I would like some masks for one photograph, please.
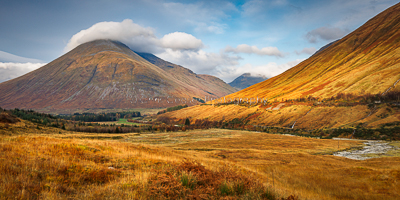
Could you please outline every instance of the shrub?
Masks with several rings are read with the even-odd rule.
[[[183,172],[181,175],[180,180],[183,186],[192,190],[194,189],[197,183],[196,177],[192,175],[192,173],[188,172],[190,173]]]
[[[188,125],[186,126],[190,125],[190,121],[187,117],[186,119],[185,121],[185,125]]]
[[[13,123],[11,124],[15,123],[20,122],[20,119],[19,119],[15,116],[6,112],[1,112],[0,115],[0,123]]]
[[[166,109],[166,112],[170,112],[182,109],[188,107],[187,105],[180,105],[172,107]]]
[[[223,196],[227,196],[235,194],[234,193],[234,191],[233,191],[231,186],[225,181],[220,185],[220,192]]]

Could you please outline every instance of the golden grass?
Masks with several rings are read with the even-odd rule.
[[[1,138],[0,149],[2,149],[0,170],[2,174],[0,184],[0,198],[19,198],[23,199],[38,198],[60,199],[69,198],[85,199],[90,198],[95,199],[99,197],[104,198],[135,198],[139,196],[138,191],[130,190],[125,190],[124,187],[136,186],[141,188],[145,185],[151,170],[159,165],[161,167],[176,159],[171,156],[162,156],[167,152],[156,151],[140,146],[126,145],[109,141],[104,142],[72,139],[59,139],[41,136],[18,136],[14,137]]]
[[[256,175],[229,163],[225,163],[215,159],[199,159],[194,155],[187,154],[181,151],[160,147],[152,147],[148,145],[134,144],[123,141],[132,137],[139,137],[139,134],[118,134],[119,140],[109,140],[110,134],[64,133],[51,134],[31,133],[38,131],[34,129],[27,129],[28,134],[24,133],[14,134],[10,129],[15,130],[18,125],[2,131],[10,132],[11,136],[7,134],[0,136],[0,199],[106,199],[197,199],[201,198],[216,199],[227,197],[234,199],[241,198],[256,199],[269,198],[274,200],[275,196]],[[185,179],[189,176],[195,181],[189,185],[185,184]],[[50,127],[47,131],[57,131]],[[200,162],[190,161],[196,159]]]
[[[360,141],[347,141],[325,140],[255,132],[217,129],[147,134],[101,134],[64,132],[60,135],[57,128],[38,129],[28,122],[24,121],[1,131],[8,133],[0,136],[0,199],[10,198],[25,199],[39,198],[44,199],[63,199],[67,198],[86,199],[143,199],[156,198],[155,194],[163,198],[205,198],[203,194],[212,199],[226,197],[242,199],[252,199],[273,198],[275,194],[286,197],[293,194],[303,199],[400,199],[399,187],[400,173],[400,157],[375,158],[363,161],[357,161],[329,155],[334,152],[362,145]],[[11,133],[25,129],[25,133]],[[394,141],[393,146],[399,145]]]
[[[361,141],[326,140],[261,133],[254,132],[211,129],[212,130],[193,131],[184,134],[193,135],[180,140],[176,139],[181,133],[162,133],[151,136],[160,143],[165,141],[164,145],[184,152],[188,155],[195,155],[200,160],[218,159],[226,163],[231,163],[241,168],[254,172],[276,191],[282,194],[296,194],[302,199],[400,199],[400,194],[397,189],[400,185],[398,181],[400,177],[400,157],[389,157],[359,161],[329,155],[336,151],[361,146]],[[208,132],[212,135],[220,135],[220,138],[210,137],[199,138],[199,136]],[[136,139],[136,142],[143,142],[154,144],[149,138]],[[169,142],[174,139],[173,143]]]

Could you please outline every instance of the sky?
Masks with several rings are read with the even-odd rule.
[[[276,76],[306,59],[321,47],[346,35],[359,27],[373,17],[398,2],[394,0],[331,0],[327,1],[315,0],[240,0],[233,1],[213,0],[184,1],[180,0],[70,0],[66,1],[48,0],[12,0],[0,0],[0,82],[10,80],[43,66],[83,43],[98,39],[108,39],[117,40],[124,43],[134,51],[152,53],[163,59],[190,69],[195,73],[215,75],[228,83],[245,72],[270,77]]]

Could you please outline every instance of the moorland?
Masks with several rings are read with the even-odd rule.
[[[181,131],[153,130],[153,132],[131,133],[98,133],[76,132],[50,126],[46,126],[24,120],[18,120],[14,123],[0,123],[1,172],[0,193],[1,198],[33,199],[37,198],[50,199],[81,198],[90,199],[104,198],[115,199],[217,199],[221,198],[240,199],[398,199],[400,195],[398,191],[400,174],[400,158],[396,156],[399,150],[394,150],[385,156],[380,156],[362,161],[333,156],[333,152],[362,148],[363,140],[342,140],[322,139],[244,130],[216,129],[198,129]],[[399,147],[399,143],[395,141],[390,144]]]

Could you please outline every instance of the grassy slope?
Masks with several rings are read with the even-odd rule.
[[[284,127],[291,127],[296,121],[295,128],[315,129],[322,128],[336,128],[341,127],[356,126],[360,123],[364,123],[365,128],[377,128],[386,123],[397,122],[400,120],[400,108],[384,104],[378,105],[374,108],[370,108],[366,105],[361,105],[345,107],[323,106],[316,106],[304,104],[295,104],[287,103],[278,110],[265,111],[267,107],[271,107],[270,105],[266,106],[261,105],[253,106],[224,105],[218,106],[207,105],[191,107],[169,113],[164,114],[164,116],[181,119],[188,117],[193,121],[197,119],[208,119],[214,121],[219,121],[221,120],[230,121],[235,118],[249,120],[248,124]],[[278,106],[275,103],[273,107]]]
[[[400,79],[400,17],[398,14],[400,11],[400,2],[370,20],[356,30],[321,52],[313,56],[294,67],[277,76],[238,92],[227,96],[231,98],[238,97],[254,97],[274,99],[292,99],[311,95],[315,97],[330,97],[340,92],[360,94],[363,93],[382,93]]]

